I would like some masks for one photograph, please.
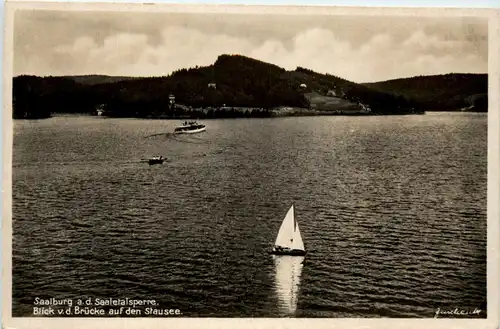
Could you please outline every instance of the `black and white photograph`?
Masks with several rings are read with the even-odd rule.
[[[273,8],[205,5],[205,12],[195,5],[148,5],[50,4],[38,5],[7,3],[11,26],[5,40],[11,40],[11,62],[4,62],[10,104],[4,108],[11,123],[11,196],[9,226],[11,230],[9,306],[12,318],[191,318],[440,319],[491,319],[490,290],[489,226],[488,193],[488,119],[492,112],[488,83],[491,57],[489,27],[496,11],[472,11],[461,14],[397,11],[301,7]]]

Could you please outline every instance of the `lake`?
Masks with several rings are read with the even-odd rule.
[[[437,308],[482,309],[480,317],[486,317],[486,242],[487,114],[442,112],[416,116],[304,117],[249,119],[206,120],[207,132],[194,135],[170,135],[178,121],[65,116],[14,123],[13,187],[13,316],[32,316],[34,298],[120,298],[153,299],[163,308],[177,308],[187,317],[433,317]],[[308,253],[302,265],[295,257],[281,258],[268,255],[282,221],[292,203]],[[170,161],[153,167],[139,160],[155,155],[165,155]]]

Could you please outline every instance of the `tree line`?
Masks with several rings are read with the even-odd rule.
[[[479,112],[487,112],[488,94],[488,74],[465,74],[451,73],[449,74],[426,76],[418,76],[364,84],[366,86],[383,92],[390,93],[399,97],[405,97],[412,100],[420,105],[423,110],[428,111],[455,111],[467,108]]]
[[[159,77],[113,79],[109,77],[102,78],[104,83],[98,83],[100,76],[76,77],[51,77],[19,76],[14,78],[13,87],[13,118],[40,118],[47,117],[54,113],[95,113],[97,108],[103,105],[107,115],[119,117],[181,117],[185,116],[232,117],[271,116],[272,108],[283,106],[309,109],[312,105],[304,94],[312,90],[325,94],[334,89],[337,96],[370,107],[373,114],[404,114],[421,112],[420,105],[402,95],[395,95],[330,75],[322,74],[303,68],[289,71],[274,65],[239,55],[220,55],[213,65],[178,70],[167,76]],[[183,105],[171,107],[169,103],[170,94],[175,95],[175,103]],[[260,109],[260,110],[242,110],[237,108]],[[304,83],[306,88],[299,87]]]

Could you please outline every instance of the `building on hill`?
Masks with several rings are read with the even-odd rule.
[[[169,94],[169,109],[172,110],[174,108],[175,104],[175,96],[173,94]]]
[[[332,97],[337,97],[336,92],[333,90],[328,90],[327,95],[327,96]]]
[[[358,102],[358,106],[360,106],[364,112],[369,113],[373,112],[372,111],[370,107],[360,102]]]
[[[101,116],[105,115],[105,104],[101,104],[96,107],[96,112],[97,116]]]

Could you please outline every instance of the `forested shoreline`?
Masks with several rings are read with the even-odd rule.
[[[100,111],[104,115],[113,117],[162,118],[208,118],[263,117],[294,115],[377,115],[423,114],[429,107],[425,100],[433,97],[415,97],[413,89],[400,82],[384,82],[373,84],[358,84],[335,76],[319,73],[300,67],[293,71],[288,71],[275,65],[238,55],[220,55],[213,65],[178,70],[168,76],[139,78],[133,77],[79,76],[50,77],[24,76],[15,77],[13,81],[13,118],[46,118],[59,113],[76,113],[94,115]],[[462,95],[456,104],[483,105],[485,96],[470,94],[464,102]],[[477,94],[485,86],[481,85],[472,91]],[[447,89],[443,81],[441,89]],[[468,90],[461,90],[461,94],[466,94]],[[484,78],[473,77],[478,81]]]

